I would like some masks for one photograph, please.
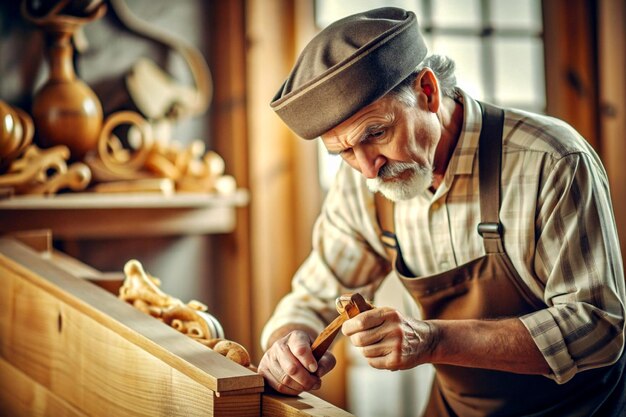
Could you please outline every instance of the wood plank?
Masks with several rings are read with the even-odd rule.
[[[308,393],[303,393],[297,397],[292,397],[275,394],[266,394],[263,395],[262,406],[262,416],[267,417],[348,417],[353,415],[343,410],[338,408],[327,402]]]
[[[36,251],[42,253],[47,253],[51,252],[53,248],[52,243],[52,235],[50,229],[33,230],[31,227],[29,230],[19,231],[7,234],[6,236],[21,242]]]
[[[229,360],[172,329],[168,326],[140,312],[98,287],[72,276],[65,271],[37,256],[29,249],[15,242],[0,238],[1,295],[3,299],[0,317],[3,353],[8,349],[19,357],[20,351],[14,347],[23,342],[15,334],[17,323],[9,320],[21,308],[16,300],[30,304],[29,298],[20,297],[20,290],[26,288],[37,299],[47,300],[50,305],[44,311],[35,307],[24,312],[21,332],[32,332],[30,325],[40,332],[33,335],[33,341],[42,334],[48,336],[51,341],[57,340],[58,324],[73,318],[69,323],[78,323],[88,329],[96,328],[103,337],[122,340],[118,343],[136,346],[127,350],[147,352],[157,362],[166,364],[212,391],[225,391],[252,388],[262,389],[263,381],[261,376]],[[80,332],[75,332],[76,343],[86,343],[81,338]],[[48,350],[36,350],[33,354],[50,355]],[[31,318],[34,313],[40,314],[40,321],[33,322]],[[27,344],[24,349],[38,349]],[[54,317],[50,315],[51,310],[57,312]],[[63,349],[56,353],[63,357]],[[105,349],[108,343],[100,346]]]
[[[233,396],[228,395],[214,398],[213,400],[215,404],[213,410],[215,416],[260,416],[259,412],[261,408],[261,396],[258,394],[249,394]]]
[[[108,407],[100,408],[102,404],[89,404],[89,413],[80,410],[58,396],[0,357],[0,415],[21,416],[30,416],[81,417],[89,415],[100,416],[108,416],[114,414],[107,414],[120,411]],[[145,401],[140,397],[139,408],[127,409],[123,411],[126,415],[160,415],[167,416],[182,415],[249,416],[259,416],[260,399],[258,394],[240,395],[236,397],[221,398],[212,393],[208,395],[194,395],[197,391],[193,386],[189,386],[189,378],[180,378],[180,374],[173,374],[172,384],[178,388],[174,393],[185,393],[186,395],[175,401],[168,401],[156,410],[144,408]],[[185,407],[181,410],[177,402],[184,401]],[[131,387],[132,393],[137,394],[135,387]]]
[[[13,416],[28,416],[83,417],[87,415],[70,404],[60,398],[43,386],[37,383],[6,361],[0,358],[0,415]]]
[[[178,416],[338,416],[351,415],[308,393],[296,398],[271,394],[262,406],[262,378],[124,303],[101,289],[73,276],[32,250],[15,241],[0,238],[0,410],[14,415],[107,416],[113,415]],[[65,261],[65,267],[74,263]],[[228,374],[217,377],[213,374]]]
[[[53,263],[57,266],[65,270],[69,273],[79,278],[86,279],[99,279],[103,274],[96,269],[58,250],[52,250],[48,258]]]

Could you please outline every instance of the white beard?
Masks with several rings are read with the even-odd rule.
[[[430,187],[433,181],[433,175],[432,170],[415,162],[408,163],[402,162],[388,162],[380,171],[376,178],[369,179],[365,180],[368,187],[372,192],[380,192],[387,198],[395,202],[403,200],[408,200],[418,195]],[[410,170],[410,176],[405,179],[397,179],[398,175]],[[386,179],[393,179],[390,181],[383,181]]]

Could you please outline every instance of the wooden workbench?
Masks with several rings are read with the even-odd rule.
[[[140,312],[84,278],[90,274],[92,279],[97,273],[93,268],[49,250],[37,251],[13,239],[0,238],[0,415],[23,416],[41,415],[60,416],[122,416],[126,415],[201,416],[350,416],[350,414],[308,394],[296,397],[265,394],[262,377],[181,334],[157,320]]]

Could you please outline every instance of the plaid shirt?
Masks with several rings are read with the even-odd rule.
[[[584,139],[569,125],[553,118],[505,108],[502,171],[502,199],[500,212],[505,250],[524,282],[549,307],[521,317],[552,371],[549,377],[562,384],[582,370],[608,365],[618,360],[624,345],[624,311],[626,296],[623,268],[606,173],[597,155]],[[265,348],[271,332],[288,323],[306,324],[320,331],[336,314],[334,299],[342,293],[358,291],[370,298],[384,279],[388,261],[380,240],[373,199],[360,174],[343,163],[314,228],[312,252],[294,276],[291,292],[282,299],[263,331],[262,343]],[[428,191],[410,200],[395,203],[395,224],[397,236],[406,265],[419,277],[446,271],[484,255],[483,241],[475,229],[480,219],[477,148],[482,121],[478,103],[460,91],[464,107],[463,129],[441,185],[434,194]]]

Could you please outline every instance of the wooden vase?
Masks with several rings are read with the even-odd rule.
[[[103,5],[87,17],[79,17],[63,15],[55,15],[31,19],[45,31],[47,44],[46,51],[49,67],[49,78],[34,96],[32,112],[38,144],[43,148],[59,145],[66,145],[70,150],[72,160],[81,160],[87,152],[96,149],[103,119],[102,106],[98,98],[91,88],[76,76],[72,59],[74,50],[72,43],[72,35],[84,24],[102,16],[107,8]]]

